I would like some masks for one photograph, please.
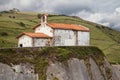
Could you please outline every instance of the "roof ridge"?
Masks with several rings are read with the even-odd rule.
[[[85,31],[89,32],[89,28],[85,27],[86,26],[76,24],[72,24],[60,23],[50,22],[52,23],[47,23],[45,24],[51,27],[51,28],[58,29],[65,29],[72,30]],[[34,29],[40,26],[42,24],[39,24],[37,25],[32,29]]]
[[[74,30],[85,31],[89,31],[89,28],[86,27],[81,25],[74,24],[70,24],[58,23],[47,23],[47,25],[53,28],[62,29],[67,29]],[[61,26],[60,27],[60,25],[61,25]]]
[[[90,29],[82,25],[78,25],[85,28],[89,30],[90,30]]]

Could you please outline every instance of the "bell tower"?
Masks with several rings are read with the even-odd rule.
[[[48,15],[47,14],[43,14],[41,17],[41,24],[46,24],[47,22],[47,17]]]

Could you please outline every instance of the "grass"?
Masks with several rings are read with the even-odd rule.
[[[61,23],[74,24],[83,25],[89,28],[90,28],[91,33],[91,37],[90,42],[92,46],[96,46],[102,50],[103,51],[110,62],[116,64],[116,63],[120,63],[120,59],[119,61],[120,55],[120,32],[114,30],[106,27],[102,26],[101,25],[86,21],[81,19],[75,18],[69,16],[59,15],[51,15],[53,16],[48,16],[48,22],[56,22]],[[39,23],[40,23],[40,19],[37,18],[37,13],[31,13],[22,12],[18,13],[1,13],[2,15],[1,17],[0,15],[0,47],[16,47],[17,45],[17,40],[16,38],[20,33],[25,32],[33,32],[32,28]],[[4,33],[5,31],[8,35],[5,36],[1,35],[2,34]],[[25,26],[21,26],[20,24],[21,22],[25,24]],[[15,19],[11,18],[8,17],[11,16],[15,16]]]

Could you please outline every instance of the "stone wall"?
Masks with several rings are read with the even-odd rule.
[[[38,80],[38,75],[34,73],[34,67],[29,64],[28,63],[24,64],[23,63],[18,65],[12,65],[11,63],[12,66],[7,65],[2,63],[0,63],[0,80]]]
[[[100,66],[98,66],[94,60],[95,59],[89,58],[89,66],[87,65],[85,60],[80,60],[76,58],[72,58],[67,61],[68,62],[63,63],[56,61],[54,62],[50,61],[46,71],[46,80],[52,80],[56,79],[61,80],[120,80],[120,76],[119,78],[120,73],[119,68],[118,66],[114,66],[114,68],[110,65],[106,59],[104,60],[104,64]],[[32,64],[26,63],[22,63],[18,65],[13,65],[11,62],[11,66],[10,66],[6,64],[0,63],[0,80],[38,80],[39,78],[38,79],[38,74],[35,74],[34,70],[34,66],[30,65]]]
[[[85,60],[80,60],[76,58],[73,58],[69,60],[68,59],[67,63],[63,64],[65,63],[55,62],[52,63],[51,61],[47,69],[46,76],[47,74],[47,79],[45,80],[55,80],[53,79],[62,80],[120,80],[116,73],[113,69],[111,65],[110,65],[105,58],[104,63],[104,64],[100,66],[99,66],[95,63],[97,62],[93,60],[95,59],[90,58],[88,63],[89,65],[89,66],[87,65]]]

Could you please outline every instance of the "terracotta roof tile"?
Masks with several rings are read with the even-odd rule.
[[[24,32],[17,37],[18,38],[22,36],[22,35],[26,35],[31,37],[34,38],[51,38],[51,37],[43,33],[32,33],[28,32]]]
[[[65,29],[76,30],[85,31],[89,31],[89,29],[83,26],[79,25],[71,24],[67,24],[55,23],[48,23],[48,27],[49,26],[56,29]]]
[[[81,25],[72,24],[68,24],[56,23],[48,23],[46,24],[52,28],[57,29],[65,29],[72,30],[85,31],[89,31],[89,28],[85,27]],[[33,28],[34,29],[40,26],[40,24],[37,25]]]

